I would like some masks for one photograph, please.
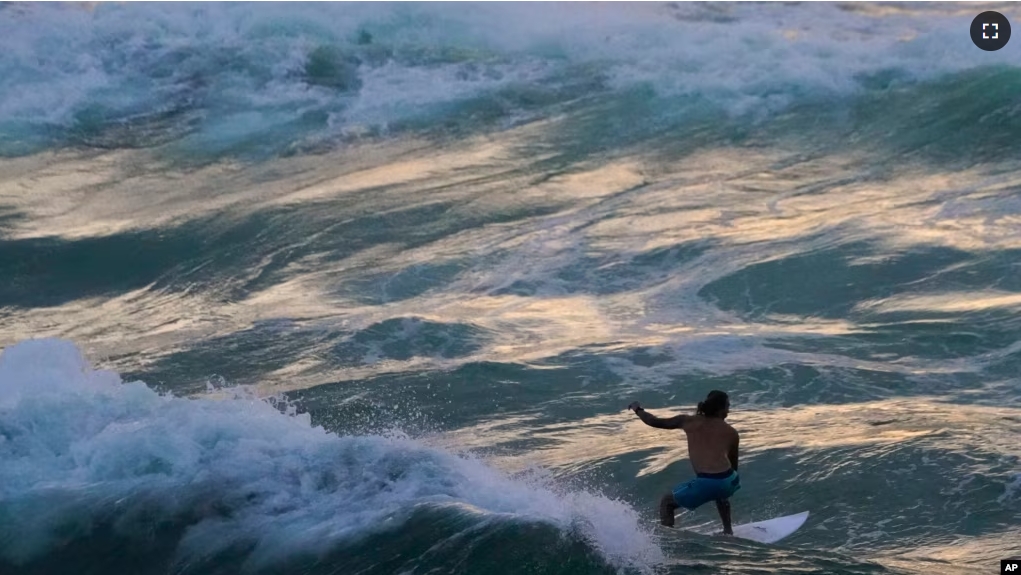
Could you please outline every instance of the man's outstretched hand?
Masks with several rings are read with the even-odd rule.
[[[637,412],[638,409],[641,409],[641,404],[637,401],[635,401],[628,405],[627,409],[630,410]]]

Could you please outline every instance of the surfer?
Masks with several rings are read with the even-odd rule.
[[[724,391],[712,390],[704,401],[698,403],[695,415],[677,415],[667,418],[659,418],[645,411],[637,400],[628,406],[649,426],[661,429],[682,429],[686,434],[689,455],[696,477],[686,483],[680,484],[662,498],[659,507],[661,522],[664,526],[673,527],[675,510],[680,507],[693,510],[710,501],[715,501],[724,529],[723,534],[732,535],[730,496],[740,488],[738,472],[738,457],[739,433],[725,421],[730,407],[728,395]]]

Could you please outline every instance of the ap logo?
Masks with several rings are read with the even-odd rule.
[[[1005,573],[1016,574],[1021,575],[1021,560],[1001,560],[1001,568],[1000,572]]]

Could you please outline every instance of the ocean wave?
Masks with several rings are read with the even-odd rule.
[[[957,11],[937,6],[902,11],[850,10],[842,6],[674,5],[545,5],[539,19],[533,6],[302,5],[256,5],[206,4],[199,6],[102,5],[21,6],[0,12],[0,133],[5,141],[0,154],[19,155],[54,146],[76,145],[102,148],[149,147],[178,142],[177,152],[195,155],[260,154],[308,150],[337,139],[459,127],[500,125],[556,115],[573,103],[649,90],[654,96],[653,114],[670,123],[711,112],[747,119],[769,118],[808,102],[833,102],[953,75],[980,66],[1009,64],[1008,55],[983,53],[971,47]],[[956,90],[931,89],[936,110],[943,93],[954,106]],[[964,81],[951,83],[967,91]]]
[[[584,557],[597,558],[605,569],[649,569],[662,555],[630,505],[589,491],[565,488],[539,474],[511,476],[473,458],[431,447],[397,433],[389,435],[337,436],[311,424],[309,416],[238,391],[224,399],[184,399],[156,393],[141,382],[122,383],[116,373],[92,370],[72,343],[59,340],[31,340],[7,348],[0,357],[0,556],[11,569],[27,569],[89,550],[89,541],[108,541],[109,547],[161,547],[166,560],[180,567],[206,565],[229,557],[252,573],[296,558],[328,556],[377,537],[397,555],[408,555],[402,534],[446,524],[447,538],[430,552],[438,556],[466,554],[496,533],[523,533],[524,540],[546,540],[554,533]],[[353,553],[349,561],[371,561],[368,554]],[[406,545],[422,544],[414,536]]]

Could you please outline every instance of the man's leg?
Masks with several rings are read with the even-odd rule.
[[[732,535],[731,514],[731,507],[728,499],[723,499],[719,500],[716,500],[717,509],[724,527],[723,533],[727,535]]]
[[[661,499],[659,508],[661,521],[662,525],[670,527],[673,527],[675,523],[675,510],[679,507],[676,503],[672,493],[667,493]]]

